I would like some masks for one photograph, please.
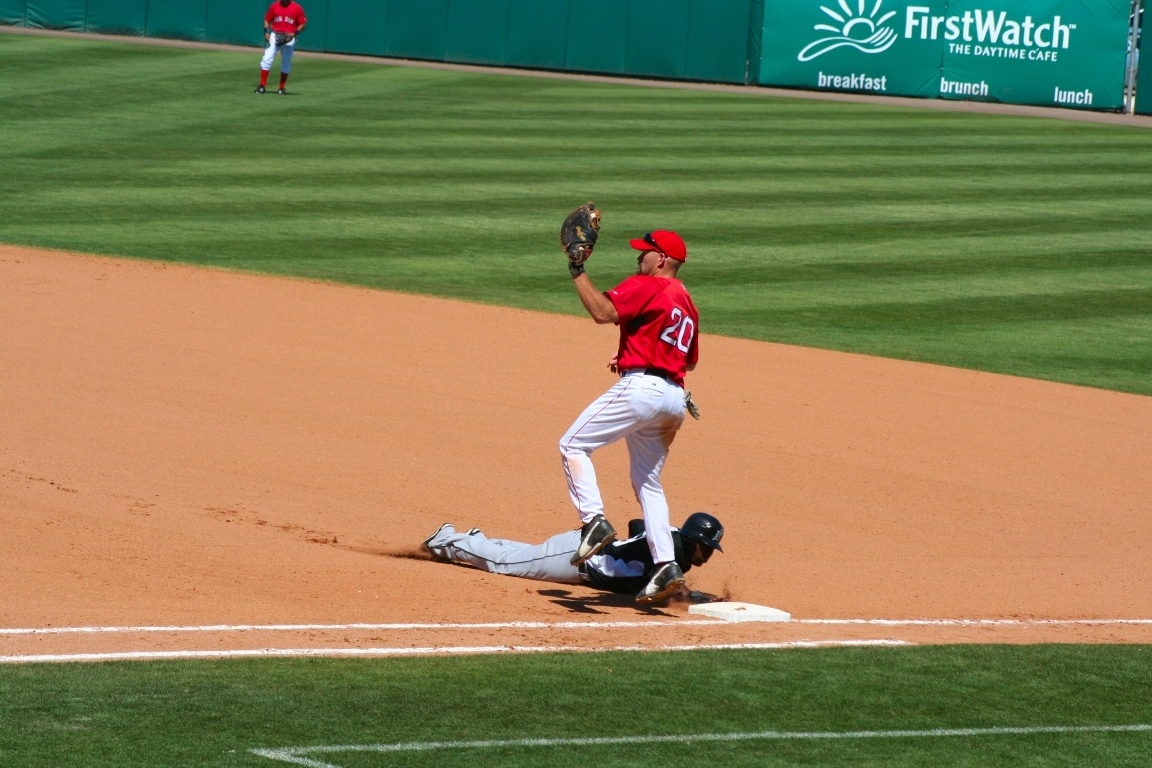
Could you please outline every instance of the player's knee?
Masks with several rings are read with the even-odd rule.
[[[649,485],[653,483],[659,484],[661,474],[660,469],[637,463],[632,463],[629,468],[629,474],[634,486]]]
[[[641,492],[650,491],[662,492],[662,487],[660,481],[659,475],[648,472],[633,470],[630,475],[631,485],[638,496]]]

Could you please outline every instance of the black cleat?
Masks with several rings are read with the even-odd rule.
[[[636,597],[636,602],[644,604],[651,604],[661,602],[667,599],[685,583],[685,579],[681,569],[676,562],[669,562],[661,565],[656,569],[648,584]]]
[[[256,95],[257,94],[262,94],[266,93],[266,89],[264,85],[259,85],[255,90]]]
[[[597,515],[593,520],[583,525],[581,532],[581,540],[577,550],[570,559],[571,565],[579,565],[586,561],[615,540],[616,531],[603,515]]]
[[[278,95],[286,95],[286,89],[282,87],[277,90]]]

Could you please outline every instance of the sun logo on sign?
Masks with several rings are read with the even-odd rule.
[[[876,0],[870,14],[865,15],[868,0],[856,0],[857,7],[854,12],[849,0],[838,0],[842,13],[825,6],[820,6],[822,11],[837,22],[839,26],[822,23],[814,26],[815,30],[832,32],[836,35],[817,40],[804,48],[797,57],[799,61],[806,62],[842,46],[851,46],[864,53],[873,54],[887,50],[898,37],[893,28],[882,26],[895,15],[896,11],[888,12],[877,18],[884,0]]]

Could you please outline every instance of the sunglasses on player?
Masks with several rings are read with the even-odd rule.
[[[653,235],[650,231],[643,236],[643,241],[648,244],[651,245],[654,250],[658,252],[662,255],[666,255],[664,252],[656,242],[653,237]]]

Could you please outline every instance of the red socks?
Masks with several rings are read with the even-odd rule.
[[[269,70],[261,70],[261,76],[260,83],[261,87],[266,87],[269,74]],[[280,88],[284,88],[288,77],[288,73],[281,73],[280,78]]]

